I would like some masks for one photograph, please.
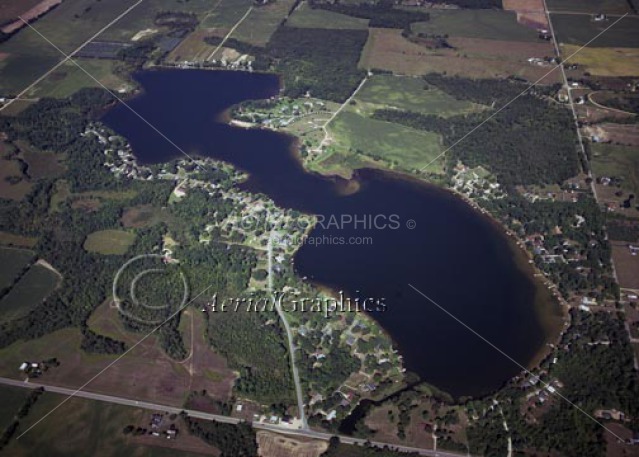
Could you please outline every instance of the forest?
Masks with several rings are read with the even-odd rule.
[[[443,136],[449,165],[454,166],[459,161],[470,167],[483,166],[495,174],[501,184],[510,187],[525,184],[554,184],[559,183],[577,174],[579,165],[573,122],[568,110],[551,104],[536,94],[526,94],[514,100],[509,97],[518,95],[528,86],[513,82],[509,84],[490,80],[473,80],[461,78],[446,78],[436,75],[431,75],[425,80],[457,98],[497,107],[508,106],[491,118],[490,111],[446,118],[393,109],[382,109],[375,112],[372,118],[404,125],[417,129],[435,132]]]
[[[212,421],[208,421],[193,419],[185,417],[188,429],[191,434],[218,448],[220,452],[219,457],[258,457],[258,451],[255,433],[251,426],[245,423],[241,423],[237,425],[228,424]]]

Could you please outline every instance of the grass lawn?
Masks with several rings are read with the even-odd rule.
[[[11,286],[20,273],[21,273],[34,257],[34,252],[30,250],[13,248],[0,248],[0,290]]]
[[[639,150],[633,147],[604,144],[597,143],[592,145],[592,153],[593,151],[592,163],[593,171],[597,177],[603,176],[612,177],[624,177],[622,188],[639,196]]]
[[[106,255],[123,255],[133,243],[135,240],[135,235],[134,233],[121,230],[102,230],[90,234],[84,242],[84,249],[90,252],[94,252]]]
[[[344,111],[328,126],[335,139],[337,146],[347,150],[382,160],[401,170],[409,170],[422,168],[434,159],[442,150],[439,136],[433,133],[420,131],[395,124],[367,118],[353,111]]]
[[[616,18],[610,18],[606,21],[594,22],[589,15],[556,14],[552,14],[552,19],[558,41],[563,44],[584,45],[612,25]],[[608,30],[589,44],[588,48],[599,47],[623,47],[628,48],[635,47],[639,47],[639,16],[630,16],[630,15],[621,20]]]
[[[31,191],[32,185],[27,179],[22,170],[18,161],[13,159],[0,158],[0,198],[15,200],[21,200]],[[15,183],[8,181],[8,179],[16,179]]]
[[[499,40],[526,41],[538,41],[537,31],[518,23],[516,13],[510,11],[475,9],[471,10],[434,10],[430,12],[431,20],[427,22],[419,22],[412,25],[413,32],[430,34],[458,36],[474,38],[481,38]]]
[[[378,105],[376,108],[389,107],[426,114],[432,114],[444,117],[478,111],[482,110],[482,106],[466,101],[459,100],[434,87],[428,87],[424,80],[420,78],[383,75],[377,75],[372,77],[356,95],[356,101]]]
[[[586,12],[587,13],[623,14],[631,12],[627,0],[547,0],[547,6],[550,11]]]
[[[350,16],[320,9],[313,9],[305,2],[301,4],[289,18],[286,24],[291,27],[306,28],[350,29],[367,29],[369,20]]]
[[[33,308],[41,303],[58,285],[60,278],[56,273],[45,267],[37,264],[31,267],[20,279],[14,287],[0,301],[0,320],[6,321],[22,317],[29,313]]]
[[[639,49],[635,48],[608,48],[596,47],[594,48],[586,47],[582,49],[581,46],[571,45],[562,45],[562,55],[569,56],[578,51],[580,51],[573,57],[567,61],[571,63],[577,63],[587,68],[584,69],[593,75],[602,76],[633,76],[639,74]]]

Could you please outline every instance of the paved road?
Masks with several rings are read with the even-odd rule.
[[[237,418],[180,408],[149,402],[102,394],[37,383],[23,381],[0,377],[0,384],[15,387],[31,389],[43,388],[47,392],[54,393],[110,403],[156,411],[179,414],[183,412],[193,418],[231,424],[238,424],[243,421]],[[367,440],[345,436],[338,436],[341,442],[347,444],[355,444],[362,445],[366,443],[382,448],[387,447],[404,452],[414,452],[424,456],[433,457],[462,457],[466,455],[449,452],[436,451]],[[286,435],[328,440],[335,435],[311,430],[293,429],[284,426],[252,422],[252,428],[269,431]]]
[[[296,394],[298,408],[298,412],[304,431],[309,429],[305,412],[302,388],[298,369],[295,358],[295,346],[292,332],[285,314],[281,307],[279,300],[275,299],[275,307],[279,317],[284,325],[287,336],[291,367]],[[274,289],[273,282],[273,234],[271,233],[268,244],[268,284],[269,292],[273,293]]]

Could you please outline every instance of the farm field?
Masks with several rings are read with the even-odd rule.
[[[113,73],[119,63],[112,60],[100,59],[78,59],[77,62],[81,68],[72,63],[67,62],[55,71],[33,89],[32,96],[44,97],[65,98],[69,96],[78,90],[85,87],[102,87],[101,84],[114,91],[119,92],[130,91],[133,87],[133,83],[125,80]],[[91,75],[86,74],[83,69]]]
[[[0,231],[0,244],[5,245],[24,247],[33,247],[37,242],[37,238],[19,235],[7,232]]]
[[[135,234],[133,233],[121,230],[101,230],[103,231],[94,232],[89,235],[85,241],[84,245],[84,249],[90,252],[94,252],[106,255],[121,255],[125,253],[135,240]]]
[[[517,22],[517,16],[514,12],[497,10],[472,9],[474,10],[432,10],[431,15],[431,20],[427,22],[420,22],[412,24],[411,28],[414,33],[420,33],[441,35],[460,36],[464,37],[514,41],[538,41],[537,31],[527,27]]]
[[[370,20],[366,19],[358,18],[321,9],[312,9],[306,2],[302,2],[296,9],[287,21],[286,25],[293,27],[304,28],[317,28],[340,29],[366,29]]]
[[[548,73],[551,68],[532,65],[525,61],[503,60],[503,56],[498,58],[489,54],[506,42],[489,40],[493,50],[486,48],[486,55],[479,57],[466,57],[459,50],[445,49],[431,50],[425,47],[407,40],[402,35],[400,30],[376,28],[371,30],[359,64],[360,68],[369,69],[373,68],[385,70],[405,75],[424,75],[433,72],[475,78],[505,78],[513,76],[521,77],[533,82],[540,80],[540,84],[550,84],[558,82],[560,75],[556,72]]]
[[[406,170],[422,168],[434,159],[442,151],[441,140],[437,134],[419,131],[398,125],[368,118],[352,111],[344,111],[338,115],[328,128],[334,137],[337,145],[342,148],[391,163],[393,167]]]
[[[176,455],[176,450],[181,449],[180,456],[193,457],[200,456],[204,453],[211,455],[218,455],[218,451],[201,440],[189,435],[184,424],[177,418],[177,427],[182,432],[179,438],[171,442],[162,437],[124,435],[122,429],[128,425],[148,427],[153,411],[79,398],[72,398],[66,402],[47,418],[27,433],[19,440],[13,439],[5,450],[6,454],[18,457],[31,456],[71,455],[88,457],[98,455],[108,456],[125,455],[133,457],[167,457]],[[38,398],[27,416],[21,422],[20,430],[24,431],[38,420],[55,408],[68,397],[59,394],[45,393]],[[24,389],[18,389],[26,393],[30,391]]]
[[[207,37],[212,36],[220,36],[211,30],[196,30],[190,34],[167,56],[166,60],[170,62],[193,61],[206,61],[211,55],[216,48],[216,46],[209,45],[203,40]]]
[[[621,14],[630,13],[631,11],[627,0],[547,0],[547,4],[550,11],[562,11],[575,12],[615,14]]]
[[[0,291],[12,285],[19,275],[28,265],[33,260],[35,253],[31,250],[4,247],[0,247]]]
[[[233,25],[237,23],[246,12],[253,4],[252,0],[236,0],[232,2],[221,0],[223,1],[217,1],[213,8],[205,15],[200,24],[200,28],[215,28],[230,29]]]
[[[589,15],[561,14],[552,14],[552,19],[558,42],[562,44],[568,44],[581,46],[586,44],[611,25],[616,18],[610,18],[606,21],[594,22]],[[626,47],[630,48],[639,47],[639,16],[626,16],[587,46],[590,48],[605,48]]]
[[[0,24],[3,24],[7,22],[12,19],[14,19],[19,15],[40,3],[42,0],[22,0],[18,2],[14,0],[0,0]]]
[[[14,417],[22,406],[29,393],[29,390],[15,387],[5,386],[0,386],[0,430],[3,430],[12,422]]]
[[[608,177],[623,177],[622,189],[639,195],[639,151],[636,147],[618,146],[597,143],[592,145],[592,165],[594,174],[599,177],[603,176]]]
[[[575,56],[567,60],[567,62],[576,63],[585,67],[584,70],[595,76],[633,76],[639,74],[639,48],[630,48],[624,47],[620,48],[586,47],[580,50],[581,46],[571,45],[561,45],[562,55],[569,56],[576,52]],[[639,27],[639,20],[637,24]]]
[[[43,301],[57,286],[60,279],[57,274],[44,266],[37,264],[32,266],[0,301],[0,320],[7,321],[22,317],[29,313],[32,309]]]
[[[258,46],[264,46],[269,40],[271,36],[286,17],[296,0],[278,0],[278,1],[267,5],[254,8],[249,15],[237,28],[232,35],[232,38]]]
[[[458,100],[435,87],[429,87],[423,79],[416,77],[409,77],[382,75],[377,75],[370,78],[357,94],[355,98],[357,102],[375,105],[375,108],[388,107],[393,107],[398,109],[442,116],[444,117],[459,114],[481,111],[484,107],[467,101]]]
[[[631,289],[639,289],[639,256],[631,254],[630,250],[627,242],[611,241],[612,253],[612,258],[617,271],[620,287]]]
[[[517,19],[519,23],[536,29],[541,28],[548,28],[548,23],[547,18],[545,13],[543,0],[502,0],[502,8],[507,11],[513,11],[517,13]]]

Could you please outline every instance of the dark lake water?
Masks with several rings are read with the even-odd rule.
[[[298,273],[336,290],[343,290],[352,295],[385,298],[386,312],[372,314],[397,343],[408,370],[415,372],[424,380],[456,396],[482,394],[495,389],[521,369],[412,289],[410,283],[523,365],[527,365],[545,342],[545,332],[535,305],[536,289],[530,277],[519,269],[509,242],[495,225],[449,192],[379,171],[361,170],[354,176],[361,188],[356,192],[345,196],[342,181],[305,172],[292,152],[293,138],[272,131],[235,128],[218,121],[220,114],[231,105],[246,99],[265,98],[279,93],[279,79],[273,75],[192,70],[143,71],[135,76],[145,91],[128,102],[131,107],[189,154],[208,156],[230,162],[250,174],[246,189],[266,194],[279,205],[326,217],[396,215],[401,227],[396,229],[371,229],[351,224],[341,229],[332,226],[316,227],[311,236],[371,236],[373,245],[304,245],[297,254],[294,261]],[[144,163],[155,163],[182,156],[178,150],[121,104],[107,112],[102,121],[129,139],[137,158]],[[409,220],[415,221],[415,229],[405,227]]]

